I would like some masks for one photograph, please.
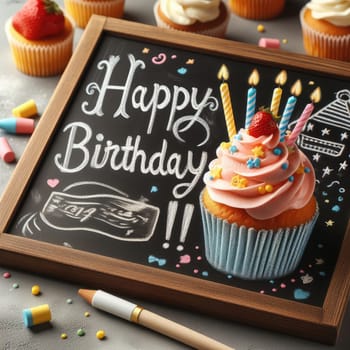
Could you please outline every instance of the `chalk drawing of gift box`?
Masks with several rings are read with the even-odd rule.
[[[347,131],[350,131],[350,90],[342,90],[337,92],[336,99],[311,116],[304,128],[304,132],[300,134],[298,143],[301,148],[314,152],[321,153],[333,157],[340,157],[345,148],[345,144],[340,142],[347,139]],[[321,137],[307,135],[305,132],[311,133],[314,135],[321,135]],[[344,136],[339,136],[339,134]]]

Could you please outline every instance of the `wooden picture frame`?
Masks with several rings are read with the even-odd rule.
[[[0,201],[0,257],[2,264],[82,284],[115,292],[129,296],[143,298],[213,315],[217,317],[238,321],[252,325],[303,337],[330,344],[336,341],[348,300],[350,287],[350,265],[347,258],[350,250],[350,235],[347,227],[342,239],[335,267],[322,305],[311,305],[212,281],[120,259],[12,234],[9,229],[28,192],[48,149],[55,141],[57,131],[61,124],[63,115],[72,102],[87,68],[91,66],[91,58],[100,45],[104,33],[147,45],[159,45],[177,50],[213,56],[227,60],[243,62],[252,66],[265,66],[276,71],[283,69],[314,75],[323,79],[331,78],[350,81],[350,65],[346,63],[318,59],[276,50],[263,49],[242,43],[174,31],[98,16],[93,16],[69,65],[63,75],[50,101],[48,106],[26,148]],[[244,90],[247,86],[234,88]]]

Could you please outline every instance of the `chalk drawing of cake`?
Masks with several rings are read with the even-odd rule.
[[[42,210],[38,213],[32,213],[25,216],[22,221],[22,234],[27,235],[34,235],[35,232],[43,230],[43,227],[50,227],[56,230],[69,232],[76,231],[81,231],[90,232],[114,239],[126,241],[148,241],[153,235],[157,222],[159,214],[159,208],[146,203],[142,201],[130,199],[128,195],[101,183],[91,182],[83,182],[73,184],[62,191],[53,191],[43,206]]]
[[[321,109],[311,116],[299,138],[298,141],[299,146],[303,149],[332,157],[340,157],[345,149],[345,145],[342,141],[346,141],[348,136],[347,131],[350,131],[350,91],[345,89],[346,90],[341,90],[336,93],[336,99]],[[319,135],[322,137],[310,136],[309,133],[315,135]],[[293,124],[296,122],[292,122],[290,126]]]

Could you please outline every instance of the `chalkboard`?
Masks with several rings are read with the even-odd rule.
[[[350,198],[348,194],[350,117],[350,66],[345,63],[325,61],[213,38],[180,33],[103,17],[95,16],[89,25],[42,118],[0,202],[0,257],[10,265],[94,286],[208,313],[329,343],[335,342],[349,294],[349,265],[344,258],[350,247],[348,229]],[[218,272],[209,265],[205,256],[199,196],[204,186],[203,176],[220,143],[228,138],[219,86],[218,72],[224,64],[230,73],[228,81],[237,129],[244,126],[249,75],[256,69],[259,73],[259,82],[256,87],[257,106],[269,105],[279,72],[284,71],[287,77],[282,87],[281,107],[286,104],[294,82],[299,81],[303,84],[290,123],[292,127],[310,99],[310,94],[317,86],[321,88],[322,96],[298,140],[299,146],[313,162],[317,178],[316,195],[320,209],[320,215],[300,265],[291,275],[275,280],[248,281]]]

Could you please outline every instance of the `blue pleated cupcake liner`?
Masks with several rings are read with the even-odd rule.
[[[304,224],[292,227],[281,228],[274,230],[257,229],[250,227],[240,226],[235,223],[231,224],[227,221],[219,218],[211,214],[205,207],[202,202],[202,198],[200,198],[200,203],[204,233],[205,253],[208,263],[221,272],[245,279],[253,280],[278,278],[287,275],[295,270],[299,264],[302,257],[318,216],[318,209],[312,219]]]

